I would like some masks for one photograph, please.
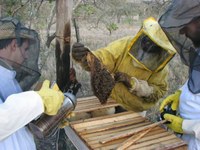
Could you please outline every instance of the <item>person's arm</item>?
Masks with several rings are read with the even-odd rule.
[[[0,104],[0,139],[1,140],[5,138],[27,124],[34,119],[39,115],[43,113],[43,112],[48,115],[55,115],[61,107],[64,100],[64,95],[59,89],[57,84],[55,84],[51,89],[50,86],[50,81],[46,80],[45,80],[40,90],[35,92],[33,91],[26,92],[15,94],[9,96],[4,103]]]
[[[164,119],[170,122],[170,123],[166,125],[175,132],[178,133],[190,134],[196,136],[194,137],[200,140],[200,120],[190,120],[184,119],[179,116],[171,115],[173,114],[166,114],[168,113],[164,114]]]
[[[153,73],[149,80],[147,82],[150,88],[151,86],[152,90],[152,93],[150,94],[146,97],[144,97],[144,100],[148,102],[156,102],[161,98],[162,98],[167,91],[168,89],[168,66],[166,66],[162,71],[155,73]]]
[[[130,43],[133,38],[134,37],[125,37],[120,39],[119,39],[108,44],[106,47],[98,49],[94,51],[92,51],[95,56],[99,59],[108,70],[108,71],[112,73],[117,71],[125,56],[128,55],[128,47]]]
[[[109,72],[117,71],[115,69],[119,66],[122,60],[124,55],[126,54],[128,49],[127,48],[128,45],[132,39],[132,37],[124,37],[108,44],[108,46],[92,51],[89,52],[91,52],[99,59]],[[75,61],[79,63],[86,71],[90,71],[90,70],[87,63],[87,57],[86,59],[87,54],[89,51],[89,49],[82,44],[80,43],[75,43],[72,47],[72,56]]]
[[[8,97],[4,103],[0,104],[0,121],[1,119],[0,126],[0,140],[1,140],[7,137],[19,129],[27,124],[35,118],[44,112],[44,106],[41,98],[37,93],[33,91],[28,91],[30,92],[25,92],[17,94],[14,94]]]
[[[155,103],[156,102],[166,93],[167,89],[167,80],[168,70],[166,66],[162,71],[157,73],[153,73],[149,80],[141,80],[134,77],[132,77],[126,74],[127,73],[119,72],[115,73],[115,81],[117,82],[121,82],[128,88],[129,92],[142,98],[144,102],[151,102]]]
[[[187,134],[193,134],[196,138],[200,140],[200,120],[188,120],[184,119],[182,125],[183,132]]]

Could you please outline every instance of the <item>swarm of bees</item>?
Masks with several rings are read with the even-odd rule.
[[[94,94],[99,100],[101,104],[105,104],[107,101],[115,84],[115,82],[114,78],[100,61],[99,59],[94,56],[91,52],[88,52],[87,57],[88,66],[90,67],[91,77],[91,84]]]

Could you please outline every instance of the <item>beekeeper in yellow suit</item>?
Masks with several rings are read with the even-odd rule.
[[[125,37],[111,43],[106,47],[102,48],[92,51],[95,56],[102,62],[110,73],[115,75],[114,76],[116,83],[111,93],[110,97],[114,99],[119,103],[127,110],[132,110],[137,112],[141,112],[148,109],[154,105],[166,92],[168,87],[168,70],[167,63],[172,59],[175,54],[175,50],[165,34],[155,19],[151,17],[152,18],[145,19],[141,28],[135,37]],[[85,69],[89,71],[86,58],[88,52],[88,48],[84,47],[84,45],[80,43],[75,43],[72,48],[72,55],[74,59],[82,65]]]

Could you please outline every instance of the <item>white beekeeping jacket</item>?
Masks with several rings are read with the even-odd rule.
[[[182,124],[182,128],[185,134],[182,137],[183,140],[187,141],[188,145],[188,150],[200,149],[200,93],[198,94],[194,94],[189,91],[187,82],[182,86],[181,91],[182,91],[180,96],[179,105],[180,116],[184,119]]]
[[[25,127],[29,122],[38,116],[44,111],[43,104],[41,98],[37,93],[33,91],[21,93],[21,88],[20,87],[15,79],[15,72],[7,69],[1,66],[0,67],[0,90],[1,94],[0,105],[0,149],[3,150],[35,150],[36,148],[32,134],[30,132],[27,127]],[[14,94],[16,93],[20,93],[21,94]]]

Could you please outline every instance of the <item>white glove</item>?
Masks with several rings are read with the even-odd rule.
[[[135,85],[134,83],[134,85],[130,90],[131,93],[135,93],[138,97],[147,97],[151,95],[152,93],[153,95],[153,87],[148,85],[147,81],[143,80],[136,79],[135,77],[131,77],[131,80],[134,80]]]

